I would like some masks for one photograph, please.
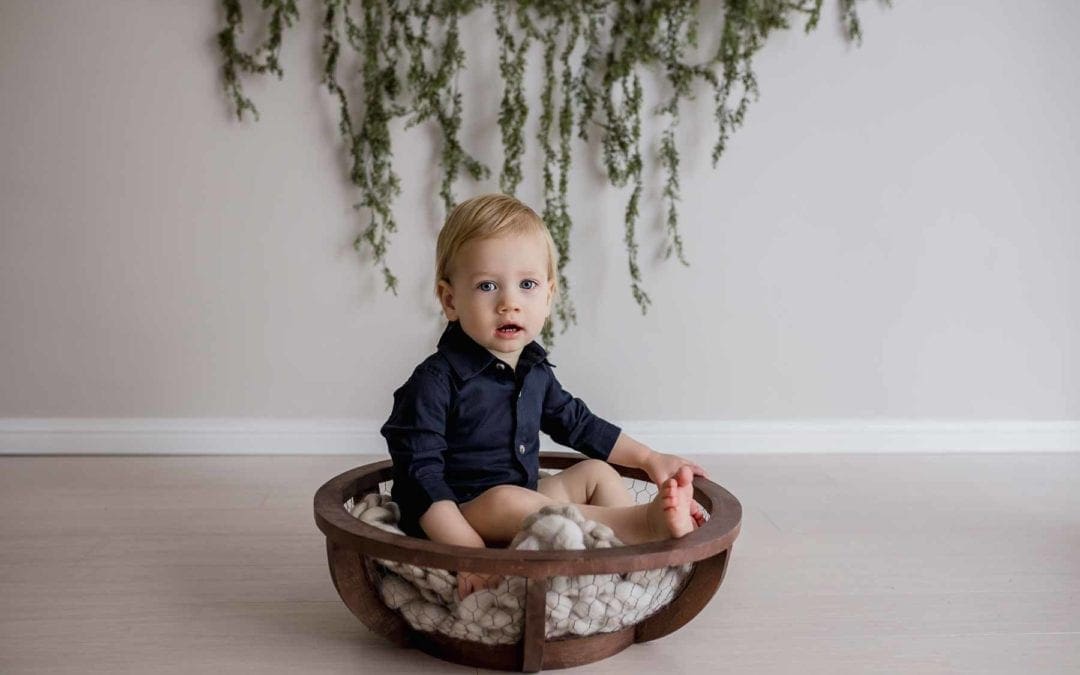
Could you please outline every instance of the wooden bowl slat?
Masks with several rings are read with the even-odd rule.
[[[635,640],[635,632],[633,626],[621,630],[584,636],[564,637],[549,641],[545,645],[543,664],[543,669],[561,669],[597,661],[615,654],[632,645]]]
[[[713,596],[722,581],[723,574],[730,556],[730,549],[717,555],[696,563],[689,579],[677,598],[657,612],[636,625],[635,642],[645,642],[655,640],[671,633],[685,625],[700,612]]]
[[[475,667],[511,671],[521,670],[521,652],[519,644],[502,644],[490,645],[479,642],[459,639],[437,633],[413,631],[410,640],[410,645],[434,657],[463,665]],[[367,672],[363,668],[357,672]]]
[[[327,551],[332,579],[339,594],[351,612],[374,632],[383,636],[400,646],[407,646],[410,627],[400,614],[386,606],[377,589],[362,556],[355,551],[343,548],[327,539]]]
[[[530,578],[526,580],[526,589],[524,624],[522,635],[522,658],[521,671],[526,672],[538,672],[543,666],[546,635],[546,604],[547,584],[546,579]]]

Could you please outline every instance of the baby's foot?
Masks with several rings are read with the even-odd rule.
[[[680,538],[693,531],[698,525],[693,514],[693,473],[689,466],[682,466],[676,474],[660,487],[659,493],[650,505],[649,514],[650,527],[657,538]]]
[[[702,527],[707,521],[705,512],[702,506],[694,499],[691,506],[691,515],[694,521],[696,527]]]

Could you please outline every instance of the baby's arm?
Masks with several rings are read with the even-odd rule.
[[[620,432],[619,436],[608,457],[610,463],[642,469],[647,473],[655,484],[661,485],[676,473],[681,466],[689,466],[695,475],[706,476],[705,470],[696,463],[675,455],[658,452],[639,442],[624,433]]]
[[[482,549],[485,545],[482,539],[463,517],[454,499],[455,494],[444,478],[444,453],[447,447],[445,436],[451,394],[448,373],[422,364],[402,387],[394,393],[394,408],[389,419],[380,431],[386,437],[396,470],[404,474],[403,478],[414,484],[409,501],[410,510],[422,513],[418,523],[432,541]],[[459,573],[458,578],[459,592],[462,598],[483,585],[484,581],[469,573]]]
[[[541,420],[541,430],[548,434],[558,443],[572,447],[588,456],[603,459],[612,463],[644,470],[657,485],[661,485],[674,475],[682,465],[690,466],[693,474],[705,476],[705,472],[698,464],[674,455],[659,453],[622,432],[618,427],[592,413],[585,403],[562,388],[556,377],[549,370],[550,376],[543,405]]]
[[[706,476],[704,469],[696,463],[675,455],[657,452],[627,435],[616,426],[593,414],[581,400],[574,397],[563,389],[552,372],[544,398],[540,429],[548,434],[558,443],[570,446],[588,456],[605,460],[610,463],[642,469],[658,487],[674,476],[682,466],[689,466],[693,474]],[[698,504],[694,510],[695,518],[702,512]]]

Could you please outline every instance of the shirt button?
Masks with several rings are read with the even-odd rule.
[[[496,365],[496,366],[498,370],[503,370],[505,369],[505,365],[501,362]]]
[[[519,445],[519,453],[524,454],[526,450],[526,446],[524,445]]]

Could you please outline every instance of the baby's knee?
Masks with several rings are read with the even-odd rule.
[[[528,507],[545,498],[537,492],[524,487],[512,485],[500,485],[490,488],[481,494],[477,501],[483,501],[486,508],[514,510],[523,506]]]
[[[603,460],[595,459],[589,459],[578,463],[582,466],[582,470],[591,478],[597,481],[621,480],[621,476],[613,466]]]
[[[510,485],[498,485],[487,489],[480,496],[489,501],[502,501],[510,499],[519,498],[522,491],[528,491],[520,486]]]

